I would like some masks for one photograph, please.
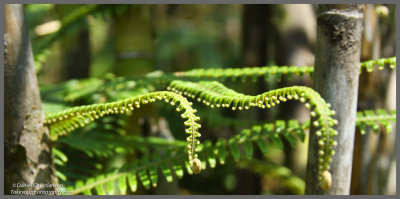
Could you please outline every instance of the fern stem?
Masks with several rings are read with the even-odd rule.
[[[114,102],[81,106],[68,109],[60,112],[47,114],[45,122],[50,128],[52,132],[52,139],[56,140],[59,135],[63,135],[75,129],[99,118],[109,114],[125,113],[126,112],[135,109],[132,107],[139,108],[141,104],[145,104],[153,102],[157,100],[163,100],[173,105],[179,102],[176,108],[177,112],[184,112],[180,115],[184,119],[188,119],[183,123],[186,127],[185,132],[190,135],[187,137],[188,147],[188,156],[194,173],[199,173],[201,169],[198,164],[198,156],[196,153],[196,147],[200,142],[197,138],[202,135],[197,130],[202,126],[196,122],[200,119],[200,118],[194,114],[196,110],[192,108],[192,103],[187,101],[187,99],[181,95],[173,92],[165,91],[158,91]],[[82,120],[85,122],[77,122]]]
[[[363,114],[357,116],[356,121],[359,122],[366,122],[383,121],[396,121],[396,112],[395,109],[393,113],[393,110],[391,114],[383,115],[361,115]],[[357,113],[361,113],[363,112],[359,112]]]
[[[338,122],[331,117],[336,113],[330,109],[330,105],[325,102],[317,92],[310,88],[301,86],[297,86],[282,88],[266,92],[255,96],[245,95],[227,88],[218,82],[213,82],[205,81],[196,83],[192,82],[187,82],[179,80],[176,80],[171,82],[167,89],[193,98],[197,97],[197,100],[211,107],[217,107],[232,108],[232,110],[239,110],[248,109],[251,107],[270,108],[281,102],[294,99],[306,103],[306,107],[312,109],[312,116],[316,120],[312,123],[318,130],[316,133],[318,137],[320,146],[319,161],[319,175],[321,175],[321,180],[323,172],[329,170],[330,166],[331,157],[334,153],[333,148],[337,143],[330,137],[337,135],[337,131],[332,128]]]

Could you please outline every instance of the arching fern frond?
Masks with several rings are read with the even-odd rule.
[[[379,128],[379,124],[383,125],[385,128],[387,133],[391,133],[392,131],[392,124],[389,122],[396,122],[396,110],[393,110],[389,113],[386,111],[382,109],[377,109],[376,113],[372,110],[368,110],[357,112],[357,116],[356,125],[361,130],[361,134],[365,134],[366,132],[367,126],[370,126],[373,130],[374,132],[378,132]]]
[[[332,117],[335,113],[326,102],[322,99],[320,95],[312,89],[307,87],[297,86],[282,88],[266,92],[259,95],[253,96],[241,94],[227,88],[219,82],[211,81],[203,81],[196,83],[176,80],[171,82],[171,83],[167,89],[189,97],[194,98],[212,108],[217,107],[232,108],[232,110],[239,110],[248,109],[251,107],[270,108],[282,102],[289,100],[298,100],[306,104],[307,108],[311,109],[311,116],[315,118],[313,125],[318,129],[316,133],[318,137],[320,147],[319,152],[319,163],[320,161],[319,171],[320,179],[325,180],[323,173],[328,171],[330,168],[331,156],[335,154],[333,148],[337,143],[332,137],[338,135],[337,131],[333,129],[333,125],[337,124],[337,120],[333,119]],[[235,150],[235,147],[231,150]]]
[[[185,132],[190,135],[187,138],[187,151],[193,172],[196,173],[200,172],[199,161],[196,152],[196,147],[200,142],[197,138],[201,136],[198,129],[202,126],[196,122],[201,118],[195,115],[196,110],[192,108],[192,103],[188,102],[186,98],[179,94],[167,91],[161,91],[146,94],[119,101],[108,103],[94,104],[92,105],[80,106],[62,111],[57,113],[51,113],[46,115],[45,124],[49,126],[50,128],[53,140],[57,139],[57,137],[71,131],[80,126],[82,127],[97,118],[110,114],[124,113],[128,111],[134,110],[134,108],[140,108],[140,105],[150,103],[159,100],[163,100],[166,102],[170,102],[171,105],[177,105],[176,112],[182,112],[181,117],[186,120],[184,124],[186,128]]]

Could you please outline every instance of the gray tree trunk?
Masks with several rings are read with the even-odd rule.
[[[54,190],[54,188],[32,187],[28,187],[28,185],[41,184],[52,184],[57,183],[57,180],[52,162],[49,131],[43,124],[44,118],[44,114],[41,108],[41,102],[39,92],[33,61],[32,53],[26,23],[24,19],[23,5],[10,5],[6,4],[4,9],[5,21],[5,39],[4,90],[4,114],[5,164],[5,194],[14,194],[16,190],[24,191],[41,190]],[[17,187],[18,183],[27,185],[27,187]]]
[[[334,118],[338,120],[339,124],[334,127],[340,134],[334,138],[338,144],[334,149],[337,154],[333,156],[330,171],[332,178],[332,185],[329,190],[324,190],[320,187],[318,179],[318,145],[315,133],[315,128],[310,128],[310,135],[306,182],[306,194],[339,194],[344,195],[349,194],[350,186],[352,164],[356,113],[359,72],[358,68],[360,56],[360,49],[362,29],[362,6],[351,4],[341,5],[320,5],[318,9],[317,28],[317,37],[316,54],[314,78],[314,88],[327,102],[331,104],[332,109],[336,111]]]

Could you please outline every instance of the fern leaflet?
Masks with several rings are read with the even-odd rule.
[[[318,93],[308,87],[296,86],[272,90],[256,96],[252,96],[241,94],[227,88],[219,82],[213,81],[202,81],[197,83],[191,82],[187,82],[179,80],[171,81],[170,85],[167,89],[189,97],[194,98],[212,108],[217,107],[227,108],[232,107],[232,110],[239,110],[248,109],[251,107],[270,108],[281,102],[294,99],[306,104],[306,108],[311,109],[311,116],[317,119],[313,123],[314,126],[319,129],[316,133],[318,137],[318,142],[321,148],[319,150],[319,159],[320,165],[319,170],[320,180],[325,181],[324,175],[330,168],[331,156],[335,154],[333,148],[337,143],[331,138],[339,133],[332,128],[338,122],[331,117],[336,113],[330,109],[330,105],[324,101]],[[237,147],[233,144],[231,150],[237,151]]]
[[[373,132],[378,132],[379,128],[379,124],[383,125],[385,128],[387,133],[391,133],[392,131],[392,125],[390,121],[396,122],[396,110],[393,110],[389,113],[382,109],[378,109],[375,114],[373,110],[367,110],[359,112],[357,112],[357,116],[356,125],[361,130],[361,134],[365,134],[366,132],[366,127],[369,126],[375,131]]]

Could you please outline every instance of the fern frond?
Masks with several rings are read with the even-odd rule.
[[[264,76],[265,80],[274,75],[279,80],[282,75],[286,75],[290,76],[295,75],[302,76],[305,74],[312,75],[313,71],[313,66],[267,66],[265,67],[230,68],[222,69],[223,68],[214,69],[198,69],[182,72],[177,72],[173,74],[163,74],[156,70],[156,75],[150,74],[144,77],[138,78],[130,78],[109,76],[104,78],[94,78],[82,80],[78,82],[68,90],[66,92],[65,101],[69,102],[98,93],[109,93],[113,91],[129,90],[138,89],[147,88],[147,92],[152,92],[164,89],[170,81],[177,80],[184,78],[192,78],[193,80],[204,79],[204,78],[224,80],[229,78],[234,80],[241,77],[244,80],[250,76],[254,81],[260,76]],[[375,64],[382,70],[385,65],[389,64],[390,68],[396,67],[396,57],[392,57],[390,58],[385,58],[367,61],[360,63],[360,71],[364,68],[366,68],[368,72],[372,72]]]
[[[244,80],[249,77],[256,81],[258,77],[263,76],[266,80],[270,77],[273,76],[280,80],[282,75],[286,75],[289,77],[296,75],[301,77],[306,74],[312,76],[314,70],[314,66],[264,66],[260,67],[255,67],[233,68],[221,68],[199,69],[194,69],[189,71],[181,72],[177,72],[174,74],[178,77],[189,77],[208,78],[215,79],[224,80],[228,78],[234,80],[240,78]],[[359,64],[360,73],[364,67],[368,73],[374,71],[374,66],[378,66],[378,70],[382,70],[386,64],[393,70],[396,66],[396,57],[391,57],[387,58],[384,58],[362,62]]]
[[[389,113],[382,109],[377,109],[376,113],[372,110],[368,110],[357,112],[357,115],[356,126],[360,128],[361,132],[361,134],[365,134],[366,132],[366,127],[369,126],[375,131],[373,132],[378,132],[379,128],[379,124],[383,125],[385,128],[387,133],[391,133],[392,131],[392,125],[389,121],[396,122],[396,110],[393,110]]]
[[[320,147],[319,152],[319,163],[320,161],[319,171],[320,179],[325,180],[322,174],[330,169],[331,156],[335,154],[333,148],[337,143],[331,138],[339,133],[332,127],[337,124],[337,120],[333,119],[332,117],[335,113],[316,91],[307,87],[297,86],[282,88],[266,92],[259,95],[253,96],[241,94],[227,88],[219,82],[211,81],[202,81],[197,83],[178,80],[173,80],[167,89],[192,98],[196,98],[211,108],[217,107],[232,108],[232,110],[239,110],[248,109],[251,107],[270,108],[281,102],[294,99],[306,104],[306,108],[311,109],[311,115],[315,120],[312,125],[319,129],[316,132],[318,138]],[[235,151],[237,147],[236,148],[233,144],[231,149]]]
[[[158,152],[153,153],[152,158],[147,154],[140,160],[136,160],[117,171],[90,178],[85,181],[77,181],[74,187],[69,187],[69,190],[74,194],[81,194],[79,193],[90,194],[95,193],[99,195],[110,194],[114,194],[118,191],[115,190],[114,184],[118,184],[119,193],[125,194],[127,190],[127,183],[129,186],[131,191],[135,192],[137,188],[138,179],[140,180],[143,186],[147,189],[151,187],[156,187],[159,178],[157,170],[160,168],[164,176],[168,182],[173,182],[173,172],[180,179],[184,173],[181,163],[184,153],[185,146],[182,147],[178,147],[176,151],[167,151],[167,154],[162,155]],[[202,160],[200,163],[201,169],[206,169],[207,161],[211,168],[214,168],[216,164],[216,156],[222,157],[223,153],[222,148],[225,152],[234,146],[237,147],[247,141],[242,139],[244,138],[242,134],[238,140],[239,136],[231,138],[228,142],[229,144],[217,145],[219,144],[214,145],[209,141],[204,142],[206,143],[198,145],[199,155]],[[193,170],[190,162],[184,161],[187,173],[192,174]],[[224,154],[227,156],[237,156],[240,152],[238,147],[236,151]],[[180,145],[181,141],[173,141],[178,143],[174,145]]]
[[[379,70],[383,70],[385,65],[389,65],[390,70],[391,69],[394,69],[396,66],[396,57],[391,57],[389,58],[381,58],[381,59],[365,61],[360,63],[360,74],[364,67],[367,72],[371,72],[374,71],[374,66],[377,66]]]
[[[162,143],[166,146],[169,144],[175,146],[176,151],[168,151],[166,155],[162,155],[157,152],[153,154],[150,161],[148,155],[144,156],[141,160],[132,162],[130,165],[125,166],[118,171],[88,179],[86,182],[81,181],[76,183],[75,187],[71,187],[73,194],[77,194],[81,193],[90,194],[94,191],[98,194],[108,194],[115,193],[114,186],[107,186],[107,184],[118,184],[118,189],[121,194],[125,194],[128,186],[134,193],[137,188],[138,178],[146,189],[157,186],[158,178],[157,169],[159,168],[168,182],[173,182],[173,172],[179,179],[185,174],[181,164],[181,160],[184,156],[185,143],[178,140],[172,142],[161,138],[154,138],[158,140],[152,140],[152,138],[146,138],[137,137],[132,138],[137,142],[149,142],[152,147],[157,143]],[[269,152],[269,143],[273,144],[282,149],[282,139],[286,139],[293,147],[298,139],[304,143],[305,137],[305,132],[309,127],[309,120],[300,125],[297,120],[293,120],[285,121],[279,120],[274,123],[266,123],[262,125],[257,125],[248,129],[244,129],[238,134],[228,139],[220,139],[214,144],[210,141],[206,141],[202,144],[198,145],[199,155],[202,161],[201,164],[202,169],[205,169],[207,164],[212,168],[216,167],[216,163],[225,164],[225,160],[230,156],[236,161],[243,163],[243,160],[248,160],[252,158],[254,149],[252,145],[256,145],[265,156]],[[358,116],[357,122],[372,121],[378,121],[387,119],[395,122],[395,114],[392,110],[392,114],[382,114],[371,116]],[[192,174],[189,162],[184,161],[187,173]]]
[[[115,114],[124,113],[128,111],[134,110],[134,108],[140,108],[140,105],[150,103],[159,100],[163,100],[166,102],[170,102],[171,105],[179,104],[176,109],[177,112],[182,112],[181,117],[186,120],[184,124],[186,128],[185,132],[190,135],[187,138],[188,146],[187,144],[189,160],[194,173],[197,173],[201,171],[199,164],[198,156],[196,153],[196,147],[200,142],[197,138],[202,135],[197,130],[202,126],[196,122],[201,118],[195,115],[196,109],[192,109],[192,103],[188,102],[186,98],[179,94],[167,91],[160,91],[138,96],[127,99],[114,102],[80,106],[62,111],[57,113],[51,113],[46,115],[45,124],[49,126],[52,133],[52,139],[55,140],[59,136],[71,131],[80,126],[82,127],[95,119],[110,114]]]
[[[306,132],[310,127],[310,121],[308,120],[301,124],[296,120],[282,121],[284,120],[278,120],[274,123],[266,123],[262,125],[255,125],[250,128],[244,129],[237,135],[232,139],[236,139],[239,144],[243,144],[243,140],[252,140],[256,142],[260,149],[264,154],[268,152],[266,142],[263,140],[261,141],[258,139],[262,139],[266,138],[283,150],[283,144],[279,139],[280,137],[285,139],[289,142],[292,147],[296,145],[296,136],[300,141],[304,142],[306,134]],[[396,122],[396,110],[393,110],[389,113],[379,108],[376,115],[373,110],[369,110],[361,111],[357,112],[356,124],[357,128],[363,125],[372,127],[378,130],[378,125],[381,124],[385,126],[387,133],[390,133],[392,128],[390,121]]]
[[[128,188],[134,193],[137,189],[138,178],[146,189],[152,187],[156,187],[158,183],[158,168],[161,168],[163,174],[168,182],[173,182],[173,172],[180,179],[183,175],[182,165],[178,162],[183,157],[183,153],[175,154],[171,152],[162,155],[158,152],[154,152],[150,160],[149,154],[145,154],[140,160],[136,160],[117,171],[87,179],[86,182],[80,181],[76,182],[75,186],[69,188],[73,195],[81,193],[89,195],[95,191],[99,195],[109,194],[110,195],[116,193],[114,183],[118,185],[118,190],[120,194],[125,194]]]
[[[173,182],[173,172],[179,178],[183,177],[184,171],[182,168],[182,160],[184,153],[185,146],[182,146],[182,141],[175,141],[170,143],[178,147],[173,151],[168,151],[163,156],[158,152],[153,153],[151,161],[148,154],[144,156],[141,160],[134,161],[130,164],[125,166],[118,171],[87,179],[85,182],[81,181],[77,182],[75,186],[69,188],[74,195],[79,193],[90,194],[94,191],[98,194],[110,194],[117,193],[113,186],[106,185],[118,184],[119,193],[125,194],[127,188],[126,184],[128,184],[132,192],[135,192],[137,188],[137,179],[139,179],[145,188],[156,187],[159,176],[157,171],[159,167],[168,182]],[[281,140],[280,136],[286,136],[289,132],[294,133],[300,127],[294,119],[288,126],[283,128],[283,121],[279,121],[274,124],[266,124],[262,127],[242,130],[239,134],[226,140],[222,139],[218,140],[215,144],[208,140],[198,146],[199,154],[201,160],[201,168],[205,169],[208,164],[211,168],[215,167],[217,162],[224,165],[226,157],[232,157],[236,161],[252,159],[253,153],[253,143],[257,144],[264,153],[267,153],[268,141],[273,143]],[[192,174],[191,164],[187,161],[183,161],[187,173]],[[241,149],[243,149],[244,154],[242,154]],[[150,143],[155,141],[148,140]]]
[[[69,190],[71,190],[73,195],[77,194],[82,193],[89,195],[94,191],[96,191],[97,195],[102,195],[106,194],[111,195],[115,193],[114,184],[115,182],[118,183],[118,190],[120,194],[125,194],[128,186],[132,192],[135,192],[137,188],[137,179],[139,178],[145,188],[149,190],[151,182],[155,186],[157,185],[157,181],[154,180],[159,177],[154,175],[158,172],[150,172],[151,174],[150,179],[148,175],[150,168],[152,171],[154,167],[167,164],[174,158],[180,157],[179,156],[173,157],[166,157],[162,159],[158,158],[152,158],[152,160],[149,160],[149,156],[145,155],[140,161],[134,161],[129,165],[121,169],[121,170],[87,179],[85,183],[81,181],[76,182],[75,187],[70,187]],[[152,179],[152,182],[149,180]]]
[[[224,80],[228,78],[233,80],[240,79],[244,80],[249,77],[255,81],[259,77],[263,77],[267,80],[269,77],[274,76],[280,81],[282,75],[286,75],[289,77],[296,75],[301,77],[306,74],[311,76],[313,73],[313,67],[311,66],[265,66],[263,67],[255,67],[233,68],[220,68],[198,69],[194,69],[189,71],[181,72],[176,72],[175,75],[179,77],[190,77],[207,78],[211,78]]]

